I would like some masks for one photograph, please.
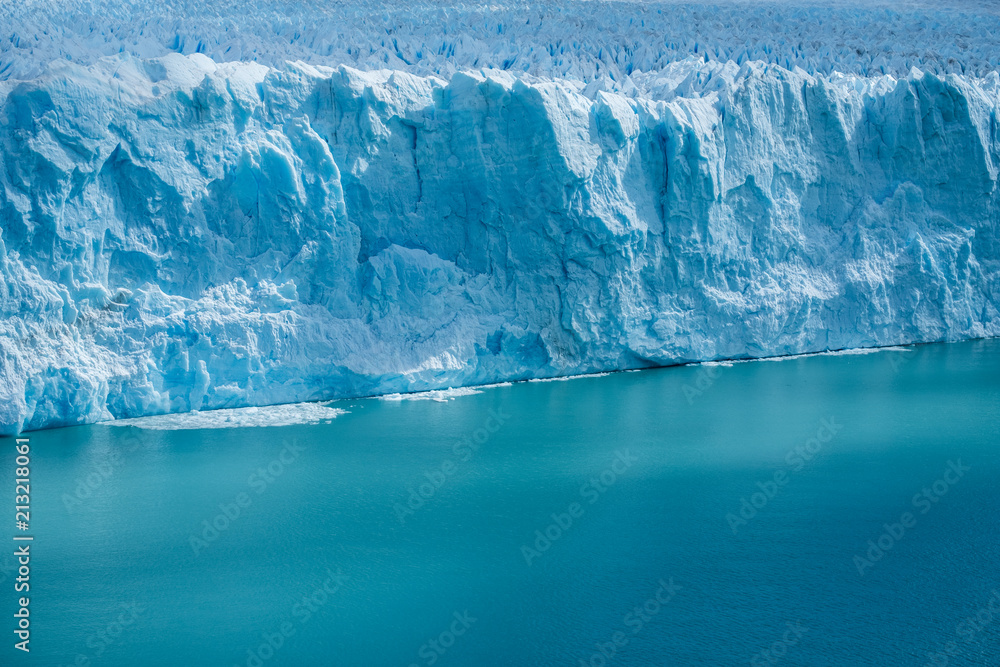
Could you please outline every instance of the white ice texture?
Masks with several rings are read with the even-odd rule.
[[[310,21],[307,4],[270,22],[235,8],[170,23],[151,8],[143,21],[99,3],[72,3],[56,20],[30,1],[5,10],[15,35],[0,51],[0,353],[0,433],[147,415],[428,390],[705,360],[745,358],[1000,335],[1000,235],[997,18],[987,10],[792,7],[788,4],[734,6],[726,14],[684,5],[582,3],[496,10],[429,6],[383,11],[331,4]],[[94,19],[72,21],[72,7]]]

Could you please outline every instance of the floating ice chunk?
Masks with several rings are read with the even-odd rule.
[[[481,388],[467,387],[459,387],[419,392],[403,393],[396,393],[379,396],[380,400],[391,401],[415,401],[430,400],[438,402],[447,402],[458,397],[482,394]]]
[[[609,372],[594,373],[560,376],[544,378],[534,378],[527,380],[530,382],[561,382],[580,379],[605,377],[611,375],[610,371]]]
[[[130,426],[153,430],[179,430],[225,428],[272,427],[329,422],[348,411],[331,407],[325,403],[304,403],[230,409],[223,409],[160,415],[100,422],[100,424],[119,427]]]

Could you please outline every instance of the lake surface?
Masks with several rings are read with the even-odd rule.
[[[5,665],[317,665],[799,665],[804,666],[999,665],[1000,650],[1000,341],[981,341],[847,355],[664,369],[497,387],[447,401],[370,399],[338,402],[348,412],[328,423],[267,428],[156,430],[98,425],[32,433],[31,661],[13,647],[13,557],[0,556]],[[5,440],[0,486],[13,488],[13,440]]]

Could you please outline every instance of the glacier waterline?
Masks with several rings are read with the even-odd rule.
[[[186,412],[97,422],[108,426],[132,426],[143,429],[164,430],[187,430],[201,428],[236,428],[302,425],[326,423],[346,412],[346,400],[334,401]],[[494,388],[513,386],[514,382],[497,383],[411,392],[355,397],[362,400],[405,401],[422,401],[427,400],[444,403],[466,396],[477,395]],[[738,363],[773,362],[789,361],[816,356],[851,356],[889,352],[913,352],[914,347],[893,346],[877,348],[857,348],[792,355],[698,362],[687,365],[710,367],[729,367]],[[519,382],[561,382],[602,377],[621,372],[638,372],[642,369],[627,369],[600,373],[533,378]]]
[[[457,73],[447,80],[398,72],[213,62],[198,54],[143,60],[124,55],[86,67],[58,63],[34,81],[0,83],[0,182],[0,387],[0,433],[169,412],[330,399],[727,358],[994,336],[1000,334],[996,112],[1000,80],[913,73],[905,79],[814,76],[758,63],[677,63],[678,77],[655,97],[628,98],[568,80],[528,81],[505,72]]]
[[[107,667],[246,664],[248,650],[289,619],[297,631],[266,665],[426,665],[418,649],[449,626],[453,612],[468,610],[478,620],[437,665],[574,664],[623,627],[624,616],[657,592],[657,579],[673,577],[679,592],[618,654],[612,664],[742,665],[781,637],[789,620],[809,628],[781,664],[832,667],[922,665],[951,640],[961,644],[957,667],[993,666],[1000,646],[1000,625],[995,620],[969,641],[954,628],[989,602],[998,579],[997,477],[1000,473],[1000,340],[859,355],[824,356],[713,369],[693,366],[559,382],[519,384],[448,402],[349,401],[350,413],[327,425],[169,432],[92,425],[32,433],[37,558],[32,560],[32,610],[40,643],[31,664],[72,664],[78,653],[96,657],[86,641],[115,619],[119,602],[135,601],[145,609],[99,658]],[[581,485],[606,470],[621,447],[638,459],[530,568],[519,549],[580,494]],[[831,416],[843,428],[734,536],[725,517],[788,463],[786,457]],[[862,578],[851,560],[907,509],[919,522]],[[254,502],[196,557],[188,538],[243,490]],[[424,506],[402,524],[393,509],[447,459],[458,467]],[[948,461],[959,459],[972,469],[924,515],[912,506],[912,497],[939,478]],[[345,574],[344,585],[302,625],[292,607],[323,583],[326,568]],[[294,440],[306,448],[259,496],[247,478]],[[452,451],[486,424],[492,410],[510,418],[466,461]],[[113,471],[78,499],[78,485],[108,464]],[[5,643],[0,663],[24,664]],[[2,466],[0,484],[10,483],[14,469]],[[13,561],[0,553],[0,577]]]

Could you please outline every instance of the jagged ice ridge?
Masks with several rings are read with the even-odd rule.
[[[490,68],[550,78],[568,77],[586,82],[605,80],[608,87],[628,94],[658,71],[688,57],[740,64],[753,60],[814,73],[906,76],[913,67],[937,74],[954,73],[982,77],[1000,68],[1000,6],[991,0],[862,0],[602,2],[582,1],[469,4],[425,0],[417,3],[278,0],[259,3],[231,0],[130,0],[65,0],[54,6],[51,0],[21,0],[0,10],[0,78],[35,78],[54,59],[89,65],[100,57],[125,53],[148,58],[174,53],[206,55],[216,61],[253,61],[282,69],[287,60],[330,66],[345,64],[361,70],[386,69],[447,78],[461,70]]]

